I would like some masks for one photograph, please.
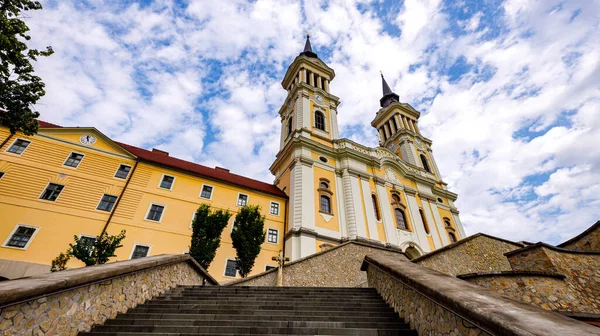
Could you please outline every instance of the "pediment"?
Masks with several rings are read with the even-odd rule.
[[[58,128],[40,128],[37,135],[83,147],[100,151],[106,153],[122,156],[135,159],[135,156],[124,149],[108,137],[93,127],[62,127]]]

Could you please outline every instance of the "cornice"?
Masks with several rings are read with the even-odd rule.
[[[418,120],[420,116],[420,112],[415,109],[409,104],[407,103],[394,102],[386,107],[382,108],[377,111],[375,119],[370,123],[373,127],[377,124],[383,119],[391,113],[388,112],[394,111],[392,110],[397,109],[413,117]]]
[[[327,80],[332,81],[335,77],[335,71],[326,64],[321,60],[317,58],[310,58],[303,55],[298,55],[290,65],[287,70],[285,75],[281,83],[284,89],[287,89],[294,76],[298,73],[303,64],[305,64],[308,66],[313,67],[327,75],[330,78]]]

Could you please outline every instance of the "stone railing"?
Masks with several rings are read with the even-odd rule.
[[[81,331],[89,331],[94,324],[99,324],[142,303],[178,285],[219,285],[214,279],[188,255],[160,255],[64,271],[27,278],[8,281],[0,283],[0,335],[75,335]]]
[[[367,272],[369,286],[374,287],[391,306],[421,335],[529,335],[551,336],[556,335],[600,335],[599,329],[573,319],[520,302],[509,299],[486,289],[456,278],[410,262],[382,256],[373,257],[366,256],[361,269]]]

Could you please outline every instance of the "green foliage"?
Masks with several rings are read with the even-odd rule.
[[[100,236],[96,237],[92,245],[86,243],[85,239],[74,236],[75,243],[70,245],[71,255],[82,261],[88,266],[99,264],[104,264],[109,261],[110,256],[114,258],[116,249],[122,247],[121,242],[125,237],[125,230],[122,230],[118,236],[110,236],[104,231]]]
[[[40,77],[33,75],[34,69],[29,61],[36,61],[37,57],[50,55],[54,52],[50,46],[42,51],[30,49],[24,41],[28,41],[32,38],[26,33],[30,30],[22,18],[23,11],[43,9],[39,1],[25,0],[2,0],[0,4],[0,124],[4,125],[10,129],[11,135],[19,131],[29,135],[36,133],[39,126],[36,119],[40,114],[32,109],[33,105],[45,94],[44,85]]]
[[[193,229],[189,253],[203,268],[207,269],[214,258],[217,250],[220,245],[220,237],[229,220],[232,215],[229,211],[223,210],[211,210],[209,205],[203,203],[198,209],[195,215],[192,225]]]
[[[232,231],[231,235],[233,247],[236,249],[236,257],[237,267],[242,277],[246,277],[250,272],[254,266],[255,260],[260,252],[261,246],[265,239],[265,235],[264,226],[265,216],[260,214],[260,207],[250,205],[241,208],[235,219],[235,225]]]
[[[62,253],[62,251],[53,261],[52,259],[51,267],[50,271],[53,272],[62,271],[66,269],[66,265],[67,263],[70,259],[71,255],[71,251],[69,249],[66,253]]]

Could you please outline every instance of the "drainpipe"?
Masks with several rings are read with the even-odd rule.
[[[120,194],[114,207],[109,216],[105,225],[102,230],[101,235],[106,232],[108,226],[113,216],[116,211],[119,204],[132,178],[137,166],[139,162],[139,159],[136,159],[136,161],[133,167],[130,172],[129,176],[125,184],[123,189]]]
[[[10,139],[15,135],[12,133],[1,143],[3,144],[0,144],[0,149],[7,143],[11,140]]]

